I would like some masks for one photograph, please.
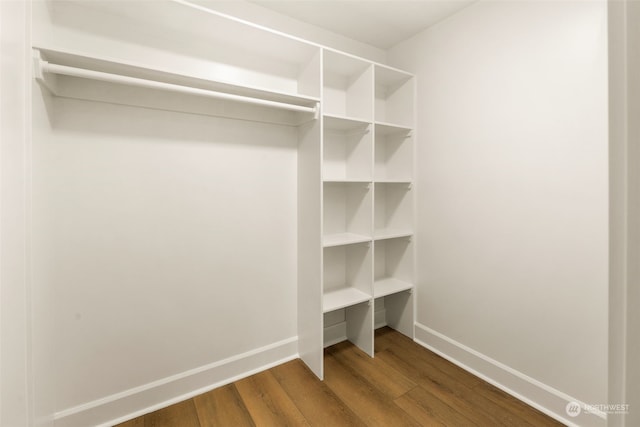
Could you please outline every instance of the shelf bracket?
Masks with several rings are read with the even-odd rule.
[[[32,61],[33,65],[33,73],[35,80],[43,86],[48,90],[54,95],[58,95],[57,80],[55,76],[44,72],[43,62],[45,62],[40,51],[34,48]]]

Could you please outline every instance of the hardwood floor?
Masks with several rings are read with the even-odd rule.
[[[496,426],[536,427],[541,426],[563,426],[556,421],[413,342],[389,327],[376,331],[375,358],[370,358],[350,343],[344,342],[325,349],[325,382],[319,381],[300,360],[292,361],[188,400],[118,425],[124,427],[295,426]]]

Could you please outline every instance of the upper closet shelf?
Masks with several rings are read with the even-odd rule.
[[[412,127],[381,122],[377,121],[375,124],[375,128],[376,134],[381,135],[403,135],[410,136],[412,131]]]
[[[367,128],[370,122],[363,120],[346,117],[338,115],[324,113],[324,122],[325,128],[334,131],[344,132],[363,131],[367,131]]]
[[[65,51],[34,47],[34,73],[37,80],[56,96],[84,99],[203,114],[295,125],[317,118],[319,98],[291,94],[254,87],[231,84],[222,81],[208,80],[193,76],[173,73],[166,70],[154,69],[131,63],[113,61],[103,58]]]

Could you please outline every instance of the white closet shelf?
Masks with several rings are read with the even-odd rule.
[[[348,178],[338,177],[336,178],[325,178],[324,177],[323,182],[328,183],[356,183],[367,184],[372,183],[372,180],[367,178]]]
[[[405,184],[409,185],[413,183],[411,178],[402,179],[404,178],[397,178],[399,179],[391,178],[377,178],[374,180],[376,183],[385,184]]]
[[[323,312],[326,313],[372,300],[371,296],[353,287],[345,287],[339,289],[326,292],[323,295]]]
[[[346,233],[338,233],[326,235],[323,238],[323,247],[329,247],[346,245],[359,243],[370,242],[372,237],[353,233]]]
[[[374,234],[374,240],[384,240],[398,238],[409,237],[413,236],[413,232],[411,230],[401,229],[382,229],[380,230],[376,230]]]
[[[378,298],[409,290],[413,289],[413,284],[391,277],[392,278],[384,278],[375,280],[374,285],[374,298]]]
[[[34,47],[34,65],[36,79],[55,95],[66,96],[59,89],[56,81],[50,77],[60,75],[161,91],[217,99],[306,114],[315,119],[319,98],[268,90],[263,88],[236,85],[221,81],[208,80],[197,76],[174,73],[165,69],[148,68],[142,65],[129,62],[121,62],[74,52]]]
[[[389,86],[393,87],[408,81],[414,76],[409,73],[392,67],[386,66],[379,64],[375,64],[375,78],[376,84],[385,86]]]
[[[413,129],[412,127],[403,125],[384,122],[376,121],[375,124],[375,130],[376,134],[383,135],[399,135],[404,134],[409,136]]]
[[[363,119],[324,113],[323,115],[324,119],[324,124],[325,128],[336,131],[347,132],[360,130],[364,131],[371,122]]]

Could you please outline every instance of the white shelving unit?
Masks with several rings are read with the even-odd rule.
[[[34,40],[34,75],[43,90],[55,96],[121,105],[231,118],[293,127],[291,138],[297,137],[297,214],[298,348],[300,356],[318,377],[323,378],[323,349],[327,342],[325,325],[331,327],[331,344],[347,338],[373,357],[375,304],[384,309],[380,324],[386,324],[413,338],[413,172],[414,76],[396,69],[323,47],[221,14],[195,3],[181,2],[122,2],[53,2],[54,16],[64,16],[71,27],[86,28],[85,16],[109,17],[121,33],[109,39],[95,36],[85,40],[68,31],[59,31],[54,22],[39,23]],[[176,44],[166,48],[161,38],[137,33],[137,28],[159,28],[156,22],[163,22],[162,33],[169,33]],[[180,43],[197,39],[203,43]]]
[[[413,80],[410,74],[332,51],[323,51],[322,129],[323,217],[323,281],[324,345],[328,346],[345,339],[350,340],[366,353],[373,356],[374,327],[388,325],[413,338],[413,292],[414,288],[413,259],[413,194],[411,189],[413,173]]]

